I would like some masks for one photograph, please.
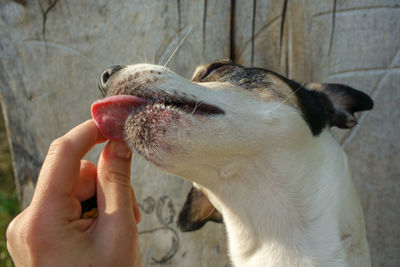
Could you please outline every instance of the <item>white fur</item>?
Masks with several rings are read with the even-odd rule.
[[[166,171],[183,177],[193,182],[205,192],[214,206],[222,213],[228,236],[230,256],[234,266],[370,266],[369,254],[361,206],[351,179],[346,156],[343,150],[326,128],[319,136],[313,136],[298,109],[285,104],[281,105],[279,101],[269,102],[258,98],[250,92],[224,83],[206,83],[197,84],[184,79],[162,67],[147,65],[137,65],[126,68],[121,75],[152,69],[163,72],[157,82],[149,86],[149,90],[172,89],[181,94],[185,93],[196,100],[217,106],[227,113],[223,116],[215,116],[207,118],[187,115],[185,119],[191,123],[176,122],[176,129],[165,136],[163,140],[171,146],[169,150],[159,150],[158,154],[163,160],[161,167]]]

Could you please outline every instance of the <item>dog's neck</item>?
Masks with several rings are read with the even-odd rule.
[[[210,185],[214,188],[205,189],[211,201],[223,215],[228,234],[230,251],[233,262],[239,266],[249,266],[263,262],[268,266],[305,266],[321,265],[328,266],[336,261],[335,265],[345,258],[341,240],[341,231],[345,231],[341,225],[342,211],[338,208],[345,206],[358,217],[360,213],[357,206],[349,207],[355,202],[348,199],[352,194],[348,190],[354,190],[349,174],[346,157],[342,149],[327,130],[318,137],[309,139],[295,147],[285,147],[275,151],[267,151],[251,158],[234,160],[221,169],[218,175],[220,183]],[[342,200],[346,204],[339,204]]]

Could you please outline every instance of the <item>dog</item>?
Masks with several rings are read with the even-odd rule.
[[[104,136],[112,140],[125,140],[132,149],[165,172],[177,175],[194,183],[179,217],[178,224],[183,231],[192,231],[201,228],[207,221],[224,222],[227,233],[230,258],[234,266],[371,266],[362,209],[352,181],[345,152],[330,133],[330,127],[351,128],[358,122],[353,113],[372,109],[374,103],[369,96],[362,92],[341,84],[306,83],[302,84],[265,69],[244,67],[227,60],[219,60],[197,68],[191,81],[184,79],[165,67],[146,64],[112,67],[101,74],[99,88],[108,96],[92,104],[92,115]]]

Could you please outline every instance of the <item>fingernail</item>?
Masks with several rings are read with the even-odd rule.
[[[110,147],[112,152],[118,157],[124,159],[130,159],[132,153],[128,146],[123,142],[119,142],[113,141],[115,142],[111,142]]]

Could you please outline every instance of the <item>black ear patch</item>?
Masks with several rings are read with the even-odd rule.
[[[355,112],[369,110],[373,108],[373,100],[366,94],[360,91],[345,85],[339,84],[310,83],[302,85],[292,80],[276,74],[280,78],[288,84],[295,94],[297,98],[304,119],[307,123],[314,136],[319,135],[326,126],[335,126],[341,128],[351,128],[358,123],[354,115]]]
[[[327,96],[332,106],[325,110],[328,117],[329,126],[336,126],[340,128],[351,128],[357,124],[357,120],[354,116],[354,112],[369,110],[373,108],[373,102],[371,98],[366,94],[360,91],[345,85],[339,84],[310,83],[306,85],[307,88],[314,91],[320,92]]]
[[[182,209],[179,214],[177,224],[181,231],[184,232],[194,231],[199,229],[203,227],[206,222],[211,221],[219,223],[222,223],[223,221],[221,213],[215,209],[215,208],[208,199],[206,195],[200,190],[192,187],[189,193]]]

